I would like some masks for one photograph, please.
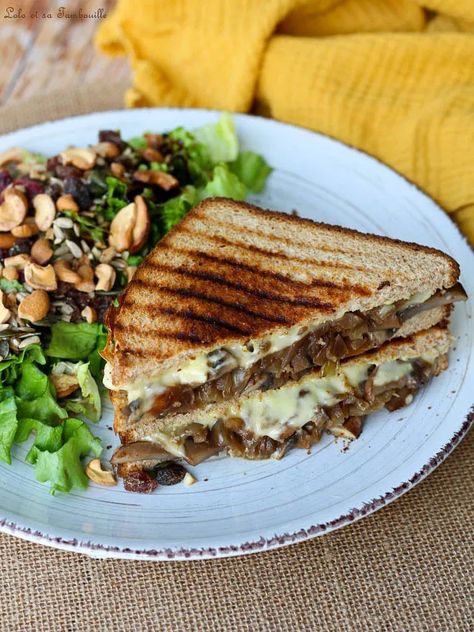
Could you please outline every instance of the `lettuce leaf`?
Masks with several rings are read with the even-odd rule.
[[[19,419],[27,418],[34,419],[50,424],[52,424],[67,417],[67,413],[56,401],[54,389],[47,376],[34,364],[28,361],[21,366],[20,378],[15,386],[17,414]]]
[[[235,123],[233,117],[228,113],[223,113],[216,123],[206,125],[194,130],[193,134],[197,141],[206,147],[213,164],[224,162],[232,161],[237,158],[239,150],[239,143],[235,127]]]
[[[58,449],[54,451],[43,449],[34,444],[29,453],[29,461],[35,465],[35,477],[40,482],[50,482],[50,490],[53,495],[58,491],[69,492],[73,488],[85,489],[88,485],[88,479],[84,472],[81,459],[91,453],[96,457],[100,456],[102,449],[100,439],[93,436],[85,423],[78,419],[69,418],[62,425],[62,439],[63,445]]]
[[[77,364],[61,362],[53,368],[53,374],[59,365],[64,365],[64,372],[77,377],[81,392],[81,399],[65,399],[64,404],[66,410],[79,414],[83,414],[88,417],[91,421],[96,422],[100,419],[101,413],[101,402],[99,390],[96,382],[92,376],[89,367],[89,363],[77,363]]]
[[[36,419],[25,418],[18,421],[18,426],[15,438],[15,442],[20,443],[26,441],[32,432],[36,432],[33,444],[25,458],[26,462],[31,463],[35,463],[36,451],[32,448],[37,448],[40,450],[46,450],[50,452],[54,452],[60,449],[62,444],[63,427],[62,424],[55,426],[48,425]]]
[[[0,289],[5,292],[7,293],[15,291],[21,291],[25,288],[24,287],[21,283],[16,280],[9,280],[5,278],[1,278],[0,281]]]
[[[103,326],[98,323],[94,323],[90,324],[85,322],[77,323],[62,321],[53,324],[51,328],[51,340],[49,345],[46,350],[47,355],[53,357],[70,360],[84,360],[97,349],[98,339],[103,334]]]
[[[19,354],[10,356],[5,360],[0,363],[0,380],[3,386],[8,385],[13,385],[17,380],[21,370],[21,366],[24,361],[30,361],[42,365],[47,363],[40,345],[30,345]]]
[[[3,397],[0,403],[0,459],[9,464],[11,463],[11,448],[15,439],[18,424],[17,417],[17,408],[14,395],[12,389],[2,389],[2,393]]]
[[[164,203],[161,207],[161,213],[163,225],[166,232],[167,232],[184,217],[187,213],[198,200],[198,196],[196,190],[193,186],[186,186],[180,195]]]
[[[229,164],[229,168],[250,191],[257,193],[262,191],[265,185],[267,179],[272,169],[261,155],[251,151],[242,151],[233,162]]]
[[[245,186],[234,173],[231,172],[226,164],[220,164],[215,167],[211,178],[200,194],[201,199],[208,197],[220,196],[232,198],[236,200],[244,200],[246,196],[247,191]]]

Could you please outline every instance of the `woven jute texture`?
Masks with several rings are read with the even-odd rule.
[[[108,630],[233,631],[417,631],[436,632],[473,630],[474,613],[474,560],[473,519],[474,478],[472,464],[474,436],[472,432],[445,462],[428,479],[393,504],[351,526],[317,539],[275,551],[234,559],[185,562],[159,562],[101,561],[32,544],[0,534],[0,629],[10,632]],[[121,107],[123,87],[110,84],[97,89],[85,86],[79,92],[71,91],[16,105],[0,110],[0,130],[6,132],[25,125],[94,110]]]

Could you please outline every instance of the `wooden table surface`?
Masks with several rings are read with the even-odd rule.
[[[66,8],[68,16],[75,13],[94,14],[100,7],[107,14],[117,3],[113,0],[0,0],[0,106],[13,103],[18,99],[26,99],[36,96],[40,98],[49,91],[76,87],[108,78],[118,81],[129,79],[130,71],[126,58],[109,58],[96,51],[92,40],[101,19],[74,19],[58,16],[61,6]]]

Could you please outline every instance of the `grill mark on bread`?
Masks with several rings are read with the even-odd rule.
[[[123,325],[119,323],[115,326],[115,331],[127,334],[137,334],[143,338],[147,338],[152,337],[157,339],[160,338],[185,341],[194,343],[195,344],[203,344],[209,342],[192,333],[161,331],[155,329],[151,330],[144,329],[143,326],[130,323]],[[139,355],[143,357],[150,355],[149,350],[138,350],[134,347],[129,351],[134,355]],[[129,348],[121,344],[120,349],[122,353],[127,353]]]
[[[280,242],[290,246],[300,246],[307,247],[307,242],[292,239],[279,235],[270,232],[266,232],[258,229],[245,226],[245,232],[250,233],[260,238],[265,238],[272,242]],[[224,231],[235,230],[240,230],[238,225],[222,221],[213,216],[212,221],[213,225],[220,226]],[[352,252],[346,248],[341,248],[331,247],[318,243],[318,250],[329,253],[339,253],[346,254]]]
[[[225,329],[232,332],[247,336],[253,333],[251,330],[243,328],[228,322],[222,319],[198,314],[189,309],[175,309],[171,307],[164,307],[152,306],[145,309],[149,313],[163,313],[174,316],[177,316],[185,320],[202,322],[208,324],[217,329]]]
[[[289,255],[283,252],[268,250],[250,243],[246,243],[229,239],[221,235],[211,234],[197,230],[196,228],[191,229],[182,225],[180,232],[189,234],[191,236],[198,235],[210,241],[227,246],[235,247],[260,254],[269,259],[276,258],[291,262],[296,262],[309,265],[313,268],[316,266],[321,267],[328,267],[338,269],[355,270],[365,273],[370,273],[372,270],[364,266],[359,266],[351,264],[346,264],[342,262],[323,260],[317,260],[300,257],[296,255]]]
[[[322,301],[316,298],[291,298],[284,295],[274,293],[262,290],[251,288],[241,283],[230,280],[219,274],[195,270],[191,270],[183,266],[173,266],[155,262],[151,260],[144,262],[140,270],[141,274],[156,270],[160,270],[189,277],[190,278],[208,281],[221,286],[232,288],[259,299],[285,303],[301,307],[310,307],[330,311],[334,310],[334,304]],[[156,291],[160,286],[141,279],[134,279],[134,286],[137,287],[137,280],[143,288]]]
[[[201,292],[187,288],[183,288],[166,286],[159,286],[158,290],[162,293],[168,293],[185,298],[195,299],[199,301],[208,302],[239,312],[247,316],[260,319],[269,322],[287,325],[292,322],[283,316],[273,315],[269,315],[265,313],[257,311],[239,303],[233,303],[219,297],[209,296]],[[126,296],[123,302],[124,306],[128,304]],[[132,305],[137,304],[133,300],[129,303]],[[136,282],[140,283],[139,278]]]
[[[331,290],[344,291],[350,290],[360,295],[367,296],[372,293],[369,289],[359,284],[335,283],[336,282],[320,279],[313,279],[308,283],[294,279],[284,274],[265,269],[232,259],[225,257],[221,257],[198,250],[191,250],[177,247],[170,243],[164,246],[167,250],[184,255],[191,258],[197,258],[201,259],[240,270],[244,270],[259,276],[264,276],[271,280],[277,280],[287,284],[290,283],[293,287],[297,287],[306,292],[309,287],[323,287]]]

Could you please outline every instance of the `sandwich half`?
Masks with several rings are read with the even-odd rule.
[[[398,337],[406,337],[448,320],[452,302],[466,298],[458,281],[459,267],[451,257],[437,250],[315,222],[216,197],[202,202],[154,248],[138,269],[116,306],[108,309],[109,340],[103,355],[107,361],[104,384],[114,392],[116,416],[137,424],[146,414],[160,419],[217,405],[250,393],[278,388],[312,370],[329,370],[340,361],[360,355]]]
[[[365,416],[384,407],[391,411],[410,404],[419,388],[448,366],[448,352],[451,340],[447,327],[435,327],[408,337],[386,342],[378,348],[357,356],[341,360],[338,364],[323,368],[313,368],[295,381],[290,380],[278,388],[253,392],[188,412],[160,417],[147,413],[137,422],[133,422],[123,413],[126,397],[124,393],[114,393],[113,398],[116,409],[116,427],[123,444],[114,454],[112,462],[131,489],[136,489],[137,479],[141,484],[141,491],[150,490],[156,470],[173,461],[180,460],[194,465],[222,450],[229,455],[251,459],[280,458],[291,448],[296,447],[308,449],[321,438],[324,431],[350,439],[359,436]]]

